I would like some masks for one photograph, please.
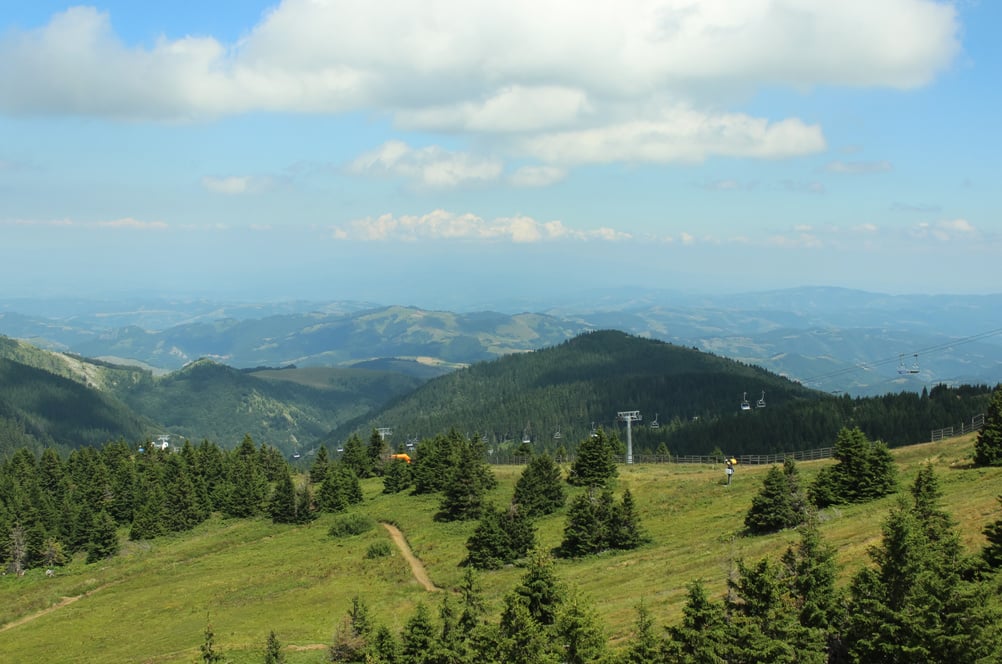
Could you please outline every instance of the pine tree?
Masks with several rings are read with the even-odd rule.
[[[661,640],[654,632],[654,622],[650,612],[645,603],[642,599],[637,608],[637,618],[634,635],[630,641],[622,659],[622,664],[649,664],[661,660],[661,653],[664,646]]]
[[[224,513],[231,517],[243,518],[257,515],[263,508],[268,492],[267,480],[260,466],[258,455],[252,439],[247,435],[243,440],[239,447],[235,449],[228,459],[226,498],[224,505]]]
[[[567,518],[562,541],[559,549],[561,557],[578,557],[587,555],[603,550],[607,540],[603,531],[605,526],[599,519],[596,499],[592,491],[578,495],[572,500],[568,509]]]
[[[983,426],[979,432],[975,444],[974,463],[978,466],[997,466],[1002,465],[1002,383],[993,391],[990,403],[985,415]]]
[[[366,478],[370,476],[371,472],[371,467],[369,458],[364,445],[357,435],[352,434],[345,443],[343,447],[339,462],[352,470],[358,478]]]
[[[557,612],[566,595],[566,591],[563,585],[557,578],[553,568],[552,559],[544,553],[538,551],[530,557],[527,571],[523,576],[519,585],[514,589],[514,593],[524,599],[525,605],[533,619],[543,627],[553,625],[556,621]]]
[[[405,625],[402,637],[402,657],[405,662],[416,664],[431,664],[438,645],[434,626],[427,608],[423,603],[418,603],[415,612]]]
[[[465,633],[469,634],[483,621],[483,617],[486,613],[486,607],[483,597],[483,590],[479,580],[472,567],[466,567],[459,589],[462,599],[462,610],[459,620],[459,626]]]
[[[154,472],[147,472],[140,476],[138,483],[139,502],[135,509],[129,536],[129,540],[149,540],[166,533],[164,497],[159,480]]]
[[[792,501],[792,494],[786,474],[776,466],[772,466],[764,478],[760,492],[753,497],[751,506],[746,514],[744,522],[748,531],[754,534],[770,533],[798,525],[801,517],[795,512]]]
[[[370,471],[377,476],[382,474],[383,460],[384,453],[386,452],[387,446],[382,435],[377,429],[373,429],[371,433],[366,451]]]
[[[444,488],[440,509],[435,518],[445,521],[467,520],[479,518],[484,506],[486,493],[497,484],[490,467],[486,464],[484,446],[478,439],[459,441],[455,465],[449,471],[447,484]]]
[[[988,545],[983,550],[982,555],[988,566],[992,569],[997,569],[1002,568],[1002,517],[985,527],[983,531],[988,541]],[[1002,505],[1002,496],[998,496],[998,500]]]
[[[499,510],[490,505],[484,509],[476,528],[466,543],[468,554],[467,563],[478,569],[498,569],[527,555],[535,547],[535,532],[531,522],[521,511],[517,505],[511,504],[507,510]]]
[[[330,463],[326,446],[321,446],[317,452],[309,472],[309,480],[311,484],[322,484],[326,478],[328,469]]]
[[[847,646],[851,656],[860,661],[933,661],[942,662],[995,661],[1002,655],[995,630],[1002,615],[989,598],[988,586],[966,579],[971,563],[963,557],[958,537],[936,504],[937,488],[930,470],[921,472],[912,488],[913,504],[901,500],[884,523],[882,543],[870,552],[877,568],[865,568],[853,578]]]
[[[669,628],[664,651],[665,661],[674,664],[725,664],[729,641],[727,620],[723,607],[711,601],[706,594],[703,584],[698,581],[689,586],[686,604],[683,609],[683,618],[681,624]]]
[[[605,653],[606,641],[601,624],[594,607],[576,592],[570,592],[561,604],[557,614],[554,630],[560,654],[560,661],[567,664],[584,664],[601,660]]]
[[[859,428],[843,428],[838,434],[833,455],[837,462],[834,466],[825,467],[817,474],[809,492],[812,501],[818,508],[836,504],[844,504],[864,502],[888,495],[896,490],[896,472],[892,457],[884,442],[870,442]]]
[[[284,664],[286,660],[285,656],[281,649],[281,646],[273,629],[269,634],[266,644],[264,659],[264,664]]]
[[[553,513],[564,506],[566,499],[566,493],[562,480],[560,469],[548,454],[533,456],[516,483],[513,500],[527,516],[541,516]]]
[[[595,433],[580,443],[576,460],[572,465],[568,479],[569,483],[579,486],[606,486],[617,474],[615,462],[615,452],[612,442],[607,437],[601,426]]]
[[[214,632],[211,623],[206,625],[204,633],[204,641],[200,647],[201,659],[205,664],[209,664],[222,661],[222,655],[216,649],[214,639]]]
[[[268,512],[274,523],[288,524],[297,522],[296,509],[296,494],[291,475],[287,470],[283,476],[279,478],[269,502]]]
[[[609,546],[614,549],[627,550],[637,548],[649,540],[641,525],[639,516],[630,489],[625,489],[620,503],[614,507],[612,517],[607,529],[609,536]]]
[[[94,518],[94,522],[87,548],[87,562],[92,563],[102,559],[114,556],[119,551],[119,544],[115,521],[106,510],[101,510]]]
[[[402,459],[390,459],[385,465],[383,471],[383,493],[388,494],[398,493],[408,488],[411,484],[411,468],[409,463]]]
[[[498,630],[498,636],[495,646],[496,653],[488,661],[504,662],[506,664],[556,664],[558,660],[550,651],[550,644],[547,631],[533,616],[524,596],[513,592],[506,595]]]

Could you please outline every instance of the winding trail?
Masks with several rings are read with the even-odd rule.
[[[105,584],[105,585],[95,588],[80,595],[63,597],[60,601],[46,608],[31,614],[22,617],[0,626],[0,632],[14,628],[32,621],[75,602],[113,584]]]
[[[413,553],[410,547],[402,533],[397,527],[389,523],[383,522],[381,524],[389,533],[394,543],[410,566],[414,578],[429,592],[436,592],[441,590],[431,580],[423,564]]]

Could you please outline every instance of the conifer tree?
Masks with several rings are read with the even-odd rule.
[[[566,493],[562,480],[560,469],[547,453],[532,457],[516,483],[513,500],[527,516],[543,516],[554,512],[564,506],[566,499]]]
[[[787,528],[794,527],[800,523],[801,516],[795,512],[792,500],[792,493],[786,474],[776,466],[772,466],[763,479],[762,489],[752,500],[752,504],[745,516],[745,525],[749,532],[756,534],[775,532]]]
[[[106,510],[101,510],[94,518],[94,522],[87,548],[87,562],[91,563],[116,555],[119,549],[119,544],[115,521]]]
[[[683,619],[679,625],[670,627],[667,632],[668,637],[664,651],[665,661],[671,664],[726,664],[729,638],[727,619],[723,607],[709,599],[702,583],[698,581],[689,585],[686,604],[683,609]]]
[[[462,610],[459,620],[459,627],[468,634],[481,623],[486,612],[482,586],[472,567],[466,567],[459,589],[462,599]]]
[[[368,465],[372,474],[381,475],[383,467],[383,458],[387,448],[385,441],[382,434],[375,428],[371,432],[366,452],[368,460]]]
[[[832,456],[838,461],[835,465],[825,467],[818,473],[810,490],[811,501],[818,507],[826,507],[830,505],[856,503],[872,500],[889,494],[896,490],[896,471],[892,458],[884,442],[870,442],[858,427],[853,429],[844,428],[839,432]]]
[[[1002,517],[986,526],[983,531],[988,541],[987,545],[983,550],[982,555],[988,566],[992,569],[997,569],[1002,568]],[[998,500],[1002,505],[1002,496],[998,496]]]
[[[623,491],[621,502],[613,507],[613,513],[607,528],[609,535],[609,546],[614,549],[627,550],[636,548],[647,542],[648,538],[642,527],[632,494],[628,488]]]
[[[539,624],[543,626],[549,626],[555,624],[558,609],[566,595],[566,589],[556,576],[553,568],[552,559],[544,553],[537,551],[530,558],[527,571],[523,576],[518,586],[514,589],[514,593],[523,599],[531,617]]]
[[[319,485],[323,483],[326,478],[327,473],[330,462],[326,446],[321,445],[310,468],[309,475],[309,479],[310,483]]]
[[[356,434],[352,434],[344,444],[339,460],[340,463],[351,469],[358,478],[366,478],[370,476],[371,472],[371,467],[369,458],[365,447],[362,442]]]
[[[389,494],[398,493],[408,488],[411,484],[411,468],[409,463],[402,459],[391,459],[384,465],[383,472],[383,482],[384,486],[383,493]]]
[[[994,389],[989,406],[986,412],[983,425],[977,436],[975,444],[974,463],[979,466],[997,466],[1002,465],[1002,383]]]
[[[596,432],[580,443],[576,459],[572,465],[568,479],[569,483],[579,486],[606,486],[617,474],[614,445],[600,426]]]
[[[622,664],[649,664],[662,660],[663,641],[654,633],[654,619],[642,598],[637,607],[637,618],[634,633],[622,658]]]
[[[179,455],[172,454],[164,461],[162,478],[164,507],[164,521],[167,531],[180,532],[192,529],[208,517],[189,471]]]
[[[535,532],[531,522],[521,511],[518,505],[510,504],[507,510],[499,510],[490,505],[484,509],[477,527],[467,541],[468,559],[469,564],[478,569],[498,569],[527,555],[535,547]]]
[[[268,512],[274,523],[292,524],[297,522],[296,495],[291,475],[287,470],[276,484],[269,502]]]
[[[439,511],[436,518],[445,521],[468,520],[478,518],[483,510],[487,491],[497,484],[490,467],[486,463],[484,446],[478,437],[472,440],[462,440],[458,442],[456,460],[455,464],[448,473],[448,480],[444,489]]]
[[[129,540],[146,540],[155,538],[167,532],[165,524],[164,511],[164,495],[156,474],[152,472],[147,472],[140,476],[138,483],[139,502],[135,509],[129,536]]]
[[[285,656],[281,649],[281,645],[273,629],[269,634],[265,649],[264,664],[284,664],[286,660]]]
[[[416,664],[431,664],[437,649],[436,631],[427,607],[422,603],[418,603],[415,612],[407,622],[402,635],[402,646],[401,653],[405,662]]]
[[[257,515],[263,508],[268,494],[267,480],[260,466],[257,451],[250,436],[244,437],[239,447],[235,449],[229,457],[228,462],[226,497],[223,509],[227,516],[241,518]]]
[[[558,660],[550,650],[551,646],[546,629],[531,614],[525,597],[513,592],[505,596],[503,609],[498,630],[498,637],[494,645],[495,653],[488,661],[502,662],[516,664],[557,664]]]
[[[600,661],[606,650],[606,640],[601,623],[592,604],[588,602],[576,591],[571,591],[561,604],[554,627],[561,662],[568,664],[584,664]]]
[[[205,664],[210,664],[222,661],[222,656],[220,652],[216,650],[214,632],[211,623],[207,623],[204,633],[204,640],[200,647],[201,659]]]

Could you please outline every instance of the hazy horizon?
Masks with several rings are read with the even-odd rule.
[[[843,287],[888,294],[981,294],[997,292],[1002,279],[997,122],[1000,6],[994,3],[899,0],[801,3],[657,0],[566,5],[558,2],[468,3],[249,1],[159,7],[114,0],[91,7],[47,0],[13,1],[0,23],[0,114],[0,296],[116,298],[131,294],[253,299],[365,300],[433,306],[551,297],[601,288],[645,287],[701,293],[733,293],[807,286]]]

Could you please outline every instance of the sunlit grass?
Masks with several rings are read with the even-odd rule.
[[[420,601],[436,610],[441,596],[421,589],[400,554],[368,559],[367,552],[375,542],[390,540],[381,527],[356,536],[334,539],[327,535],[334,516],[324,516],[308,526],[277,526],[266,520],[210,520],[191,533],[138,544],[124,541],[121,555],[91,566],[78,559],[49,579],[38,569],[19,579],[8,575],[0,579],[0,628],[57,604],[63,597],[84,597],[0,633],[0,650],[4,662],[190,662],[196,660],[206,624],[214,626],[216,646],[233,662],[260,661],[267,634],[274,630],[293,663],[326,661],[324,650],[355,595],[363,596],[377,621],[398,633]],[[593,600],[611,638],[618,642],[630,634],[641,599],[662,626],[679,618],[688,582],[703,578],[711,595],[721,596],[735,560],[778,556],[799,538],[794,530],[757,538],[742,535],[744,516],[769,467],[738,467],[731,486],[726,486],[723,466],[620,465],[617,492],[629,486],[651,543],[639,549],[555,563],[559,577]],[[973,552],[984,544],[981,528],[1002,515],[995,497],[1002,492],[1002,469],[970,469],[971,437],[894,450],[903,494],[923,463],[933,462],[944,494],[944,506],[955,517],[965,545]],[[367,480],[361,513],[399,526],[436,585],[449,591],[460,585],[466,540],[477,524],[437,522],[438,496],[382,495],[380,480]],[[897,497],[892,496],[873,503],[826,510],[822,515],[821,534],[837,548],[844,583],[862,565],[870,564],[866,549],[879,540],[880,526]],[[517,583],[524,570],[512,567],[480,575],[490,610],[497,616],[504,595]],[[565,513],[538,521],[538,540],[549,550],[561,542]],[[499,483],[491,498],[498,504],[507,503],[522,467],[495,467]],[[798,464],[805,486],[826,461]]]

